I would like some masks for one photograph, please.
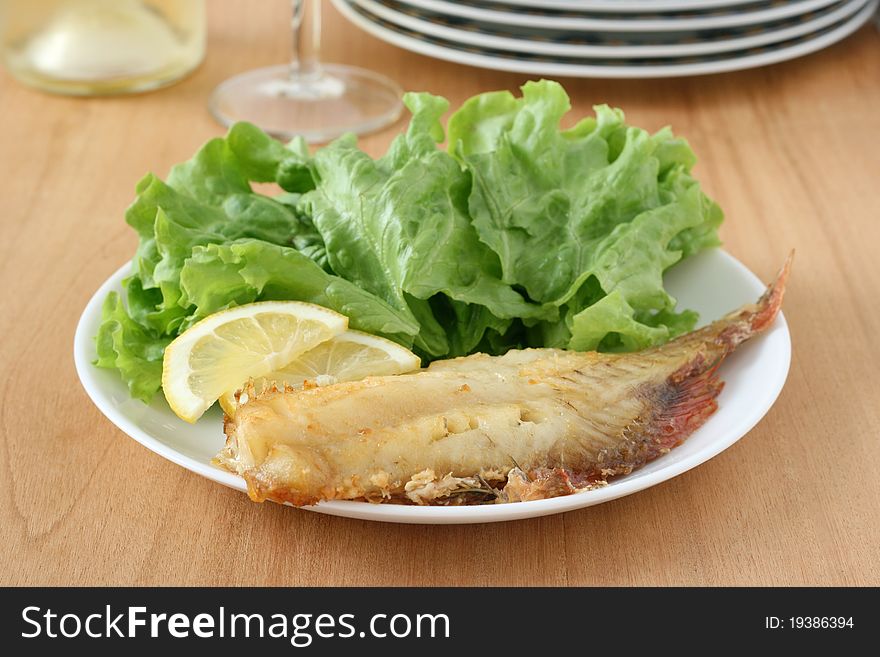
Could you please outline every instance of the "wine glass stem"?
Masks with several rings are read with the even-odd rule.
[[[290,65],[290,72],[291,80],[305,82],[318,79],[322,73],[320,59],[321,16],[321,0],[292,0],[292,40],[293,50]]]

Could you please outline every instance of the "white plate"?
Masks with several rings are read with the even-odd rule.
[[[674,477],[708,460],[740,439],[765,415],[781,391],[789,368],[791,343],[785,318],[781,315],[766,333],[743,345],[722,366],[719,373],[726,384],[719,398],[719,410],[683,444],[662,457],[600,489],[554,499],[506,504],[463,507],[421,507],[340,501],[323,503],[307,508],[322,513],[371,520],[408,523],[474,523],[503,521],[553,514],[597,504],[631,494]],[[247,489],[242,479],[209,463],[224,443],[220,413],[215,407],[194,426],[175,417],[160,394],[149,407],[132,398],[116,372],[93,366],[96,356],[93,338],[100,324],[101,306],[108,292],[121,289],[121,282],[131,269],[126,264],[106,281],[89,302],[77,326],[74,343],[75,365],[83,386],[97,407],[120,429],[151,450],[173,462],[221,484],[243,491]],[[666,278],[669,290],[679,301],[681,307],[696,309],[706,323],[745,303],[755,301],[765,288],[762,282],[735,258],[720,250],[709,250],[686,261],[669,272]]]
[[[553,9],[575,11],[587,11],[617,13],[622,12],[630,12],[651,13],[663,11],[695,11],[749,4],[754,5],[771,4],[773,0],[482,0],[486,2],[510,5],[514,5],[536,9]]]
[[[461,26],[447,24],[442,16],[431,13],[405,13],[375,0],[353,0],[356,4],[378,17],[417,33],[422,33],[453,42],[484,48],[565,57],[635,58],[658,57],[684,57],[742,50],[785,41],[818,31],[848,18],[866,5],[871,0],[853,0],[784,22],[768,25],[765,32],[755,28],[735,28],[731,35],[723,34],[707,39],[699,32],[661,33],[667,37],[654,43],[647,42],[644,33],[633,34],[626,38],[623,33],[580,32],[556,33],[550,30],[530,31],[526,28],[508,28],[500,33],[498,27],[476,22],[469,22]],[[600,43],[579,43],[585,36]],[[407,8],[415,12],[422,10]]]
[[[871,18],[880,0],[872,0],[853,17],[819,32],[778,44],[767,45],[758,49],[706,56],[677,59],[673,58],[658,62],[647,60],[634,64],[625,61],[567,58],[563,61],[552,57],[485,50],[478,47],[452,43],[420,34],[415,37],[410,31],[368,14],[350,4],[351,0],[332,0],[337,9],[353,23],[377,37],[402,48],[428,56],[471,66],[552,77],[621,78],[652,78],[700,75],[733,71],[773,64],[809,54],[837,42],[853,33]]]
[[[452,16],[458,16],[486,22],[519,26],[568,30],[647,31],[712,29],[727,27],[758,24],[799,15],[831,5],[840,0],[803,0],[781,3],[771,6],[759,6],[751,10],[747,8],[733,8],[727,11],[720,10],[706,14],[680,17],[671,16],[644,16],[636,15],[617,18],[574,12],[556,12],[536,10],[505,11],[442,0],[400,0],[406,4]]]

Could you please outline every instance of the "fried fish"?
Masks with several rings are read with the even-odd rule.
[[[617,354],[541,349],[515,350],[497,358],[481,354],[435,363],[419,372],[296,390],[243,391],[235,416],[225,418],[226,445],[214,461],[245,478],[252,499],[306,505],[328,500],[358,500],[429,504],[455,504],[524,501],[553,497],[605,485],[610,477],[627,473],[679,445],[715,411],[722,384],[715,372],[724,358],[743,342],[771,325],[781,305],[791,258],[760,300],[662,346],[635,353]]]

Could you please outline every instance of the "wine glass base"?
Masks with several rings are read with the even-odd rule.
[[[324,143],[348,132],[364,134],[386,127],[398,119],[402,110],[402,90],[390,79],[371,71],[345,65],[323,64],[319,76],[290,77],[290,66],[283,65],[268,67],[242,73],[220,84],[211,95],[209,106],[211,113],[221,124],[228,126],[238,121],[247,121],[255,124],[271,135],[286,140],[301,135],[308,143]]]

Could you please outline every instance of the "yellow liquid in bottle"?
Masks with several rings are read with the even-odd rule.
[[[9,70],[23,82],[50,92],[84,95],[126,93],[156,88],[175,81],[196,67],[204,56],[205,30],[205,0],[0,0],[0,51]]]

